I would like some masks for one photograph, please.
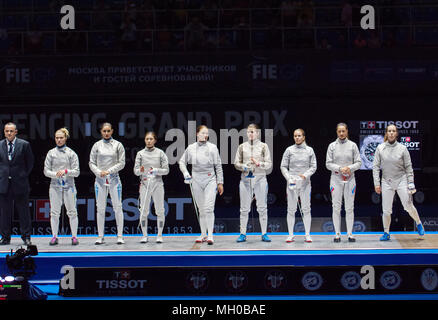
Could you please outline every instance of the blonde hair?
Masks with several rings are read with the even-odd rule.
[[[55,133],[56,136],[56,133],[61,132],[64,134],[67,139],[70,137],[69,132],[67,128],[63,127],[63,128],[58,129]]]
[[[299,128],[298,128],[294,130],[294,134],[296,131],[300,131],[304,138],[304,143],[306,141],[306,137],[305,132],[303,129]]]
[[[398,134],[399,135],[397,127],[393,124],[391,124],[387,126],[385,130],[384,141],[385,143],[388,139],[388,129],[391,125],[392,126],[394,127],[397,134],[396,138],[398,138]]]
[[[100,128],[101,131],[104,127],[109,126],[111,130],[113,129],[112,124],[108,122],[106,122],[102,124]]]

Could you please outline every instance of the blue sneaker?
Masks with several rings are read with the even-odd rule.
[[[262,237],[262,241],[267,242],[271,242],[271,240],[268,236],[267,234],[263,234]]]
[[[418,233],[420,236],[424,236],[425,232],[425,231],[422,224],[421,223],[417,225],[417,229]]]
[[[246,240],[246,235],[244,234],[240,234],[237,240],[235,241],[238,242],[245,242]]]
[[[385,232],[381,238],[380,237],[380,241],[389,241],[390,239],[390,234],[386,232]]]

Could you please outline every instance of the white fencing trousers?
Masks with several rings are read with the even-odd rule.
[[[117,235],[122,237],[123,231],[124,217],[122,207],[122,185],[119,177],[110,179],[109,178],[110,182],[109,186],[106,186],[103,179],[96,179],[95,184],[95,190],[97,213],[97,218],[98,236],[103,238],[105,229],[105,216],[108,193],[110,195],[117,226]]]
[[[201,236],[206,236],[207,233],[209,236],[213,236],[214,226],[214,219],[215,221],[214,211],[217,189],[217,184],[216,177],[213,173],[209,176],[206,174],[193,173],[192,185],[195,201],[198,207],[199,215],[199,220],[201,232]]]
[[[78,218],[76,204],[76,189],[74,186],[67,188],[58,188],[51,185],[49,189],[50,207],[50,222],[53,236],[56,237],[58,236],[59,220],[61,212],[62,204],[65,204],[67,216],[69,217],[70,227],[72,233],[72,237],[77,237],[78,222]]]
[[[310,235],[311,223],[311,209],[310,205],[311,193],[311,183],[305,183],[301,189],[290,190],[289,188],[286,188],[287,192],[287,220],[288,232],[290,236],[293,236],[294,231],[295,219],[295,215],[297,210],[298,198],[299,197],[301,204],[301,208],[303,215],[303,221],[306,235]]]
[[[158,236],[161,236],[163,231],[165,220],[164,195],[164,186],[163,181],[158,181],[152,178],[145,181],[140,184],[140,223],[143,235],[144,236],[148,236],[148,216],[150,211],[151,205],[151,200],[153,202],[157,219]]]
[[[246,234],[248,221],[248,216],[251,209],[251,205],[253,197],[255,194],[257,211],[259,215],[259,220],[262,234],[265,234],[267,231],[267,203],[268,185],[267,181],[266,176],[257,176],[254,178],[242,178],[239,185],[240,203],[240,234]]]
[[[350,235],[352,234],[354,222],[354,202],[356,190],[356,183],[354,175],[349,181],[345,182],[335,176],[331,176],[330,183],[330,187],[332,202],[332,218],[334,226],[335,233],[340,235],[341,231],[341,215],[342,199],[344,199],[345,210],[346,214],[346,220],[347,234]]]
[[[384,232],[389,232],[393,204],[393,200],[395,192],[397,192],[403,206],[404,210],[406,210],[412,218],[417,224],[421,223],[417,210],[414,206],[412,196],[408,191],[408,185],[406,176],[404,176],[400,179],[396,180],[389,180],[382,179],[382,183],[381,187],[382,193],[382,204],[383,214],[382,218],[383,220]]]

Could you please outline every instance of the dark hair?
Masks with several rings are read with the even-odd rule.
[[[339,127],[342,126],[346,128],[347,132],[347,138],[349,138],[348,129],[348,127],[346,123],[341,122],[337,124],[336,129],[337,131]]]
[[[205,125],[201,125],[199,126],[198,126],[196,130],[196,134],[198,134],[203,128],[207,129],[209,128]]]
[[[147,133],[146,131],[145,137],[146,139],[146,136],[150,135],[154,136],[153,137],[156,141],[158,140],[157,137],[156,133],[153,131],[148,131]]]

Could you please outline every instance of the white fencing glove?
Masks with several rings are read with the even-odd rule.
[[[247,172],[255,170],[252,168],[254,168],[252,164],[250,163],[246,164],[243,165],[244,172]]]
[[[192,178],[190,174],[189,173],[185,173],[187,174],[184,174],[184,183],[189,184],[193,183],[192,182]]]
[[[296,180],[292,178],[291,177],[288,181],[288,187],[291,191],[292,190],[296,189]]]
[[[408,190],[410,194],[412,194],[416,193],[416,190],[415,186],[413,182],[409,182],[411,183],[408,183]]]

